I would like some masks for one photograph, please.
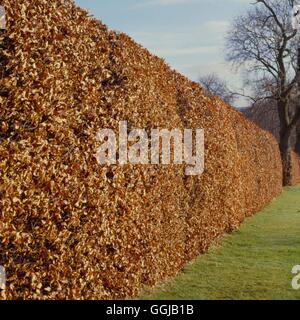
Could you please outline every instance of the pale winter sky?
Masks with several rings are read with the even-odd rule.
[[[225,61],[224,52],[224,39],[233,18],[248,9],[253,0],[74,0],[78,5],[89,10],[95,17],[103,22],[111,29],[118,30],[126,33],[153,53],[165,59],[170,66],[193,80],[197,80],[199,76],[212,72],[216,73],[229,82],[234,89],[242,88],[241,78],[228,65]],[[243,101],[240,101],[240,107],[244,105]]]

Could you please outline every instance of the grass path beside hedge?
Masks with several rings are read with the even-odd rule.
[[[195,261],[186,267],[177,277],[158,289],[144,295],[141,299],[176,300],[188,299],[197,300],[208,300],[215,299],[219,300],[238,299],[248,300],[259,299],[289,299],[300,300],[300,291],[293,290],[291,284],[293,276],[291,272],[293,267],[300,264],[300,186],[292,188],[286,188],[281,197],[273,202],[260,213],[246,221],[238,232],[225,236],[220,247],[212,248],[209,253],[201,256]]]

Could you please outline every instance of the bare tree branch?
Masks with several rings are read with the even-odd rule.
[[[218,75],[212,73],[205,76],[200,77],[198,81],[203,87],[206,92],[207,95],[212,96],[216,96],[220,97],[223,101],[230,105],[234,103],[235,99],[235,95],[232,93],[228,87],[227,83],[221,79]]]

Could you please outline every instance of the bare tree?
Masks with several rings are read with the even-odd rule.
[[[289,175],[290,159],[289,155],[292,148],[291,143],[292,134],[296,126],[300,119],[300,104],[291,103],[292,96],[299,93],[300,83],[300,46],[296,31],[292,26],[291,12],[296,1],[290,0],[258,0],[250,10],[245,14],[236,18],[233,23],[227,41],[227,59],[239,67],[243,67],[246,71],[248,80],[244,85],[251,85],[255,92],[255,96],[259,91],[260,99],[269,99],[275,101],[279,116],[280,124],[280,147],[283,165],[284,186],[289,182]]]
[[[221,98],[224,102],[230,105],[234,103],[236,99],[236,95],[232,93],[228,87],[227,83],[223,80],[217,75],[213,73],[200,77],[198,81],[201,84],[205,91],[208,96],[217,96]]]
[[[277,108],[276,101],[268,100],[262,100],[252,105],[252,107],[248,108],[245,112],[246,117],[263,129],[268,131],[272,133],[279,143],[279,138],[280,126]]]

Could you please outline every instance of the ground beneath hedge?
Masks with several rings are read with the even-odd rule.
[[[252,218],[247,219],[239,231],[225,237],[221,246],[211,249],[209,253],[205,254],[189,265],[174,279],[169,281],[166,285],[143,295],[142,299],[175,300],[189,299],[196,300],[209,300],[213,299],[222,300],[240,299],[244,300],[263,299],[287,299],[300,300],[300,290],[292,289],[292,280],[294,276],[291,271],[295,265],[300,265],[300,186],[292,188],[286,188],[281,197],[272,203],[259,214]]]

